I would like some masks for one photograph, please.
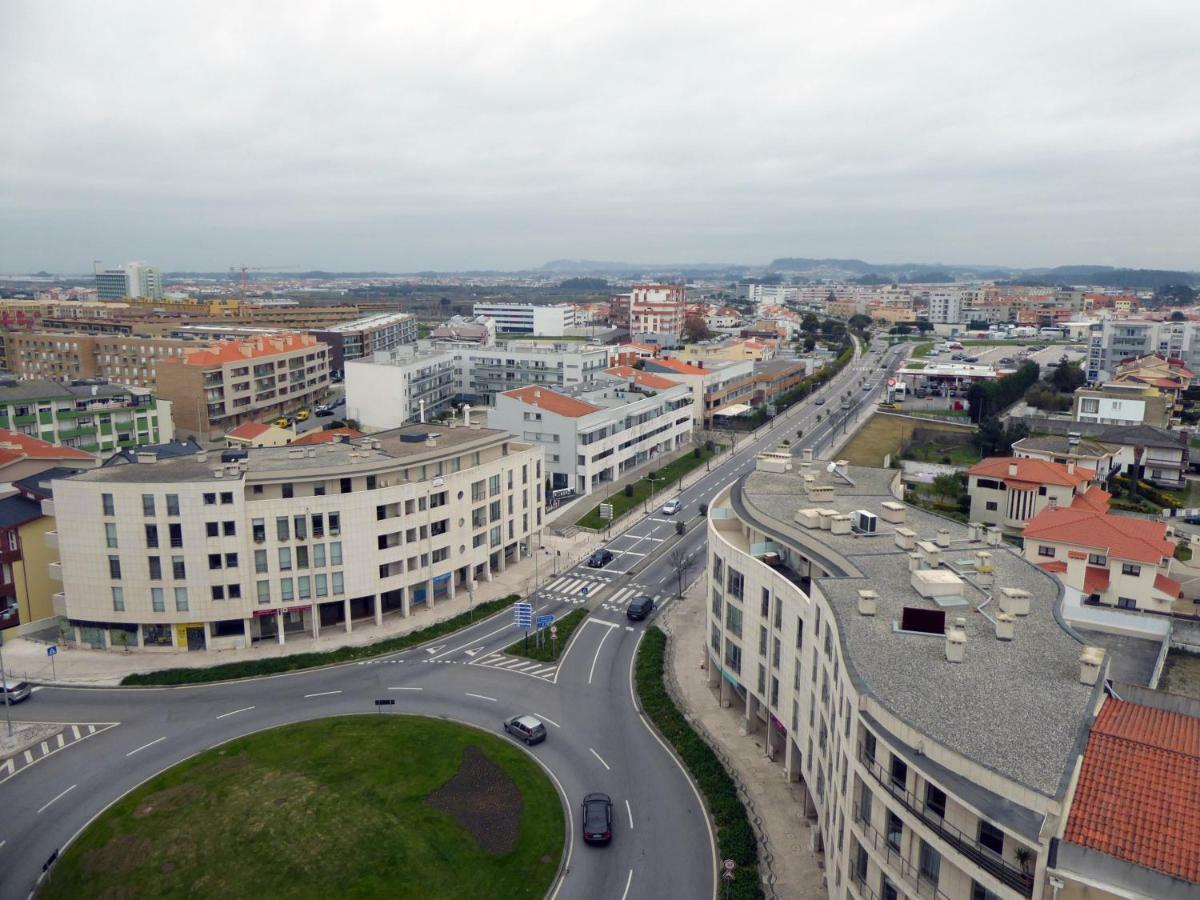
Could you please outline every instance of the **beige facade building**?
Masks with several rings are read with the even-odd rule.
[[[223,464],[219,452],[104,468],[56,482],[46,513],[57,516],[60,562],[50,569],[63,582],[55,610],[68,619],[76,641],[97,647],[126,645],[173,651],[245,646],[259,640],[285,642],[290,632],[318,635],[323,628],[353,629],[355,622],[381,622],[386,615],[404,616],[468,589],[527,553],[542,524],[542,448],[513,440],[509,434],[480,426],[410,426],[354,440],[310,447],[250,449],[245,459]]]
[[[1073,458],[1063,463],[1050,462],[1037,458],[1015,457],[992,457],[981,461],[968,469],[968,489],[971,521],[989,525],[996,525],[1011,533],[1021,531],[1028,521],[1046,509],[1070,507],[1074,504],[1086,503],[1101,509],[1106,507],[1109,495],[1094,485],[1096,478],[1095,470],[1078,466]]]

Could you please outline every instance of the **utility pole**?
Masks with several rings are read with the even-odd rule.
[[[8,734],[11,739],[14,733],[11,717],[11,700],[8,692],[6,671],[3,664],[2,647],[4,642],[3,633],[0,631],[0,684],[3,688],[4,696],[4,701]]]

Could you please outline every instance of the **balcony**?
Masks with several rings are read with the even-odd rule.
[[[890,775],[879,763],[865,755],[860,744],[859,760],[870,773],[876,782],[881,786],[909,812],[916,816],[942,840],[963,856],[1010,888],[1028,897],[1032,897],[1034,877],[1008,863],[992,850],[979,843],[976,839],[947,823],[935,811],[929,810],[923,800],[893,783]]]
[[[48,569],[48,573],[50,578],[61,583],[63,579],[62,574],[62,567],[61,562],[56,561],[49,564]]]
[[[876,830],[861,813],[859,805],[855,802],[853,811],[855,824],[860,828],[865,838],[864,845],[872,847],[882,858],[890,872],[884,871],[890,876],[896,875],[905,885],[904,892],[907,897],[927,898],[927,900],[950,900],[947,896],[932,882],[922,876],[916,867],[906,859],[888,840],[886,836]]]

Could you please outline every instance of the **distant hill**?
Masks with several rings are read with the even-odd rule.
[[[1194,285],[1200,283],[1200,273],[1170,270],[1116,268],[1109,266],[1090,266],[1072,265],[1043,269],[1027,269],[1017,273],[1011,282],[1020,284],[1031,283],[1050,285],[1090,285],[1135,290],[1140,289],[1149,290],[1171,285]]]

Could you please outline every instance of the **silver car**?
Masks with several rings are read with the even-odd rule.
[[[3,683],[4,698],[10,704],[14,704],[29,698],[31,694],[31,687],[29,683],[24,681],[18,682],[5,679]]]
[[[678,512],[682,507],[682,502],[676,499],[672,499],[662,506],[660,512],[664,515],[673,515]]]

